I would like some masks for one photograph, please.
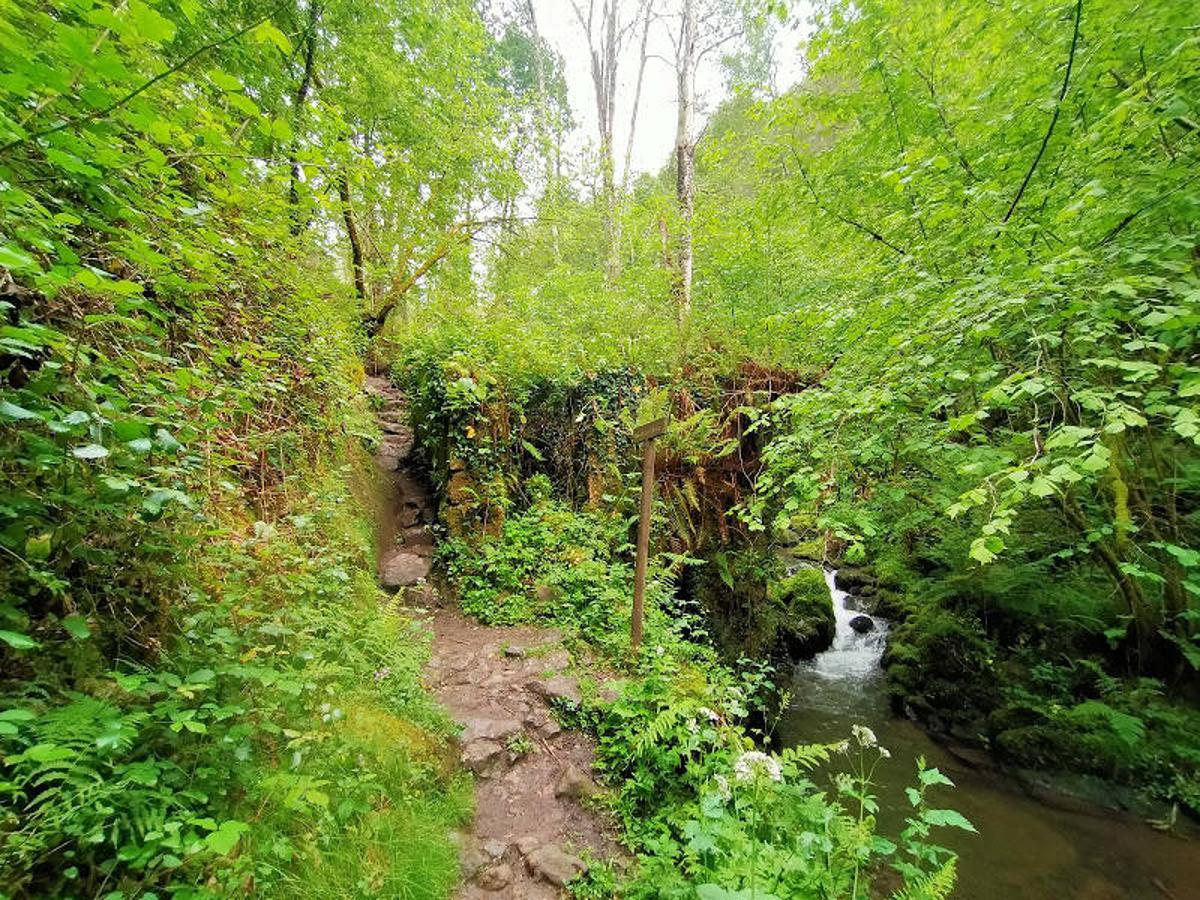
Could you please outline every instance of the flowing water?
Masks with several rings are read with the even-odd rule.
[[[832,648],[796,666],[792,703],[779,724],[779,737],[785,745],[847,739],[852,724],[869,725],[893,755],[876,769],[881,831],[892,838],[899,834],[910,808],[903,789],[915,781],[915,758],[920,754],[955,781],[956,788],[931,795],[933,802],[960,810],[977,828],[978,834],[943,828],[937,834],[939,842],[960,854],[957,899],[970,900],[1200,900],[1200,842],[1157,832],[1136,819],[1097,809],[1094,813],[1055,808],[1028,797],[1014,781],[961,763],[915,725],[890,713],[879,662],[886,642],[887,622],[873,617],[874,630],[858,635],[849,624],[858,613],[847,606],[848,594],[835,588],[833,572],[826,572],[838,625]]]

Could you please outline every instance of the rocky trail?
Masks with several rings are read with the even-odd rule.
[[[458,897],[533,900],[562,896],[565,883],[587,869],[588,858],[613,858],[618,852],[602,817],[586,805],[600,789],[590,775],[595,746],[588,736],[561,729],[551,710],[580,703],[579,683],[570,673],[570,659],[557,630],[533,627],[485,627],[464,617],[431,583],[436,505],[423,477],[409,456],[413,445],[402,394],[383,377],[369,377],[366,390],[378,397],[379,420],[385,436],[376,460],[391,480],[389,518],[381,532],[379,584],[395,595],[397,606],[427,622],[435,636],[425,682],[462,728],[460,746],[463,764],[475,774],[475,816],[471,831],[459,835],[464,876]]]

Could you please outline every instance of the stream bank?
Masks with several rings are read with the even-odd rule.
[[[958,881],[954,896],[966,900],[1114,900],[1191,900],[1200,896],[1200,850],[1194,840],[1157,831],[1131,815],[1099,808],[1042,790],[1037,800],[1028,793],[1029,783],[1007,777],[986,764],[986,754],[954,751],[936,742],[917,725],[892,713],[880,660],[884,650],[887,622],[874,616],[875,627],[861,635],[850,626],[858,605],[850,594],[836,587],[833,572],[826,572],[838,628],[831,648],[795,665],[791,683],[792,701],[779,722],[778,737],[784,746],[845,739],[853,725],[868,725],[892,754],[876,770],[876,791],[880,805],[879,819],[884,833],[899,832],[910,809],[904,790],[914,779],[913,759],[921,755],[953,780],[957,788],[943,798],[944,804],[960,811],[974,824],[979,834],[947,830],[941,841],[959,854]]]
[[[475,775],[475,813],[471,830],[457,835],[464,879],[457,896],[467,899],[547,900],[560,896],[567,881],[587,871],[589,860],[615,857],[618,851],[606,823],[584,803],[601,790],[590,775],[596,747],[588,736],[559,727],[553,709],[578,707],[581,697],[560,630],[530,626],[486,627],[468,619],[455,607],[445,602],[431,580],[436,508],[423,476],[409,457],[413,442],[402,394],[383,377],[370,377],[367,388],[375,397],[384,438],[375,460],[390,482],[390,511],[381,530],[379,579],[398,609],[425,622],[433,633],[433,647],[424,682],[462,729],[459,744],[461,764]]]

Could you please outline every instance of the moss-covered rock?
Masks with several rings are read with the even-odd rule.
[[[837,588],[848,593],[847,607],[873,616],[881,616],[895,622],[901,621],[912,612],[911,604],[900,589],[898,582],[884,578],[872,567],[845,566],[837,570],[835,578]]]
[[[924,607],[893,630],[883,660],[894,705],[911,713],[937,732],[960,736],[986,733],[986,718],[1001,703],[1001,689],[994,662],[996,650],[977,621],[937,607]]]
[[[687,585],[688,594],[702,603],[718,646],[731,658],[744,654],[781,661],[811,655],[828,647],[834,638],[835,622],[831,599],[821,568],[805,568],[790,576],[781,577],[782,566],[769,550],[751,547],[735,551],[722,550],[712,553],[707,564],[690,570]]]
[[[861,567],[843,566],[836,571],[835,578],[837,588],[852,594],[861,592],[866,589],[875,589],[878,584],[878,579],[869,569]]]
[[[775,626],[775,643],[791,657],[809,656],[828,648],[833,640],[836,624],[831,598],[822,570],[815,568],[803,568],[793,574],[769,585],[768,598],[771,607],[770,614]]]

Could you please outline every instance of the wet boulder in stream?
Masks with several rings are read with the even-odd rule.
[[[872,631],[875,627],[874,621],[870,616],[864,615],[858,615],[849,620],[849,627],[859,634],[864,634]]]
[[[851,594],[867,592],[878,585],[878,579],[869,569],[849,566],[845,566],[838,569],[834,575],[835,584],[838,589]]]

